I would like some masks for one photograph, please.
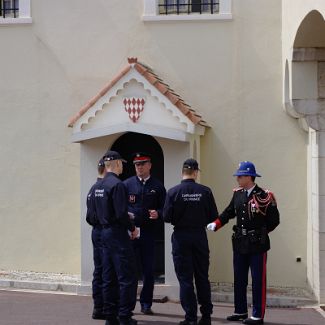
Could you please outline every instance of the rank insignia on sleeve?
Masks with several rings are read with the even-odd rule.
[[[131,203],[135,203],[136,199],[136,196],[134,195],[129,195],[129,202]]]

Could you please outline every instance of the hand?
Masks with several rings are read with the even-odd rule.
[[[134,213],[130,212],[128,212],[128,213],[130,220],[134,220],[135,218],[135,217]]]
[[[212,222],[213,223],[209,223],[207,226],[207,229],[211,231],[215,231],[217,226],[216,223]]]
[[[152,219],[158,219],[158,212],[155,210],[149,210],[149,218]]]
[[[131,232],[131,237],[130,235],[131,240],[133,240],[139,237],[140,231],[139,233],[139,228],[137,227],[136,226],[133,232]]]

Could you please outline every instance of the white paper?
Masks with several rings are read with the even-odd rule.
[[[128,212],[128,213],[130,220],[136,219],[135,218],[135,217],[134,213],[130,212]]]

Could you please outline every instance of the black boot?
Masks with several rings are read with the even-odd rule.
[[[197,321],[191,321],[186,320],[179,322],[179,325],[197,325]]]
[[[202,317],[198,323],[198,325],[211,325],[211,317],[209,316],[202,316]]]
[[[125,317],[120,317],[119,320],[119,324],[122,325],[137,325],[137,320],[134,319],[130,317],[124,318]]]
[[[110,317],[106,319],[105,325],[119,325],[120,323],[117,317]]]
[[[151,308],[141,308],[141,313],[142,313],[146,315],[154,315],[154,313]]]
[[[92,319],[100,320],[104,320],[106,319],[104,314],[103,313],[101,308],[94,308],[93,311],[92,315]]]
[[[247,319],[248,315],[247,313],[245,314],[235,314],[231,315],[226,318],[229,321],[239,321]]]

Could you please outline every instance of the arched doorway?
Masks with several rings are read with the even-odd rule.
[[[306,242],[307,249],[306,256],[307,278],[310,286],[320,303],[325,301],[325,278],[321,275],[325,265],[325,256],[322,244],[325,239],[325,234],[323,230],[324,211],[324,177],[321,176],[325,166],[325,116],[324,112],[325,104],[325,86],[324,82],[325,74],[325,22],[324,17],[318,10],[311,10],[304,18],[297,29],[293,43],[293,48],[291,62],[288,60],[285,66],[284,95],[287,111],[291,116],[299,119],[300,124],[308,133],[307,160],[308,171],[307,178],[308,216],[306,226],[307,235]]]
[[[151,155],[152,161],[151,175],[157,178],[164,184],[164,155],[161,147],[154,137],[144,134],[132,132],[127,132],[118,138],[111,147],[111,150],[114,150],[120,153],[123,158],[127,160],[127,163],[124,167],[123,174],[119,177],[124,180],[136,174],[132,161],[133,155],[137,152],[145,152]],[[160,282],[164,282],[165,265],[164,254],[164,224],[162,220],[157,226],[155,230],[155,253],[156,251],[155,269],[156,281]],[[140,263],[138,263],[138,269],[140,269]]]
[[[135,175],[134,167],[132,161],[133,154],[139,151],[149,153],[152,157],[152,165],[151,174],[158,179],[164,184],[164,159],[163,152],[158,142],[152,136],[144,134],[132,132],[127,132],[118,138],[112,145],[111,150],[118,151],[127,162],[122,175],[119,177],[123,180],[131,176]]]

